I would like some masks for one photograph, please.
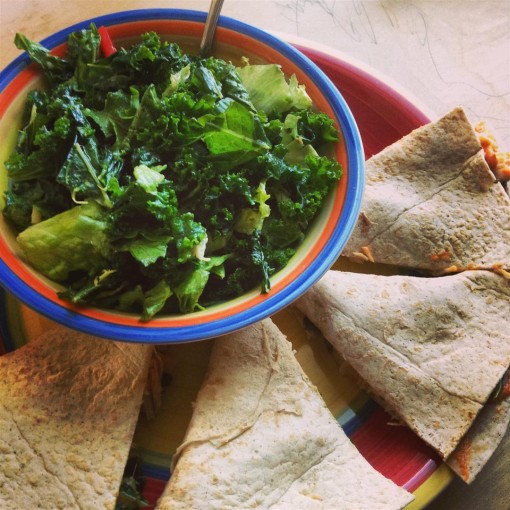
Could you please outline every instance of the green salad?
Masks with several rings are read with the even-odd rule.
[[[17,33],[15,43],[41,68],[48,86],[29,92],[16,147],[5,164],[9,179],[3,214],[18,232],[17,240],[28,261],[41,273],[64,287],[61,297],[79,303],[137,313],[145,321],[160,313],[189,313],[235,297],[257,287],[265,293],[270,291],[270,277],[288,263],[327,196],[341,177],[342,167],[331,155],[331,146],[339,137],[333,121],[324,113],[315,111],[310,98],[294,76],[287,80],[278,65],[235,65],[217,58],[201,58],[184,53],[176,43],[163,41],[155,32],[143,33],[140,42],[126,49],[120,48],[107,57],[101,47],[106,33],[93,26],[69,35],[67,54],[62,58],[51,54],[45,47]]]

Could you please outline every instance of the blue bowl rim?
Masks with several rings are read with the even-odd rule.
[[[241,329],[270,316],[288,306],[321,278],[337,259],[355,227],[360,211],[365,182],[363,145],[357,125],[349,107],[336,87],[320,68],[304,54],[286,42],[258,28],[235,19],[221,15],[218,21],[218,26],[246,34],[271,46],[305,70],[319,90],[330,99],[331,106],[343,133],[349,170],[345,201],[341,215],[331,236],[320,255],[309,267],[287,286],[251,309],[208,323],[179,327],[126,326],[99,320],[74,312],[40,295],[20,278],[0,259],[0,283],[19,300],[37,312],[65,326],[93,335],[114,340],[158,344],[179,343],[202,340],[223,335]],[[92,23],[106,26],[129,22],[171,19],[199,22],[206,22],[206,12],[182,9],[156,8],[120,11],[87,19],[60,30],[42,40],[41,44],[46,47],[53,48],[67,41],[67,36],[74,31],[86,28]],[[0,72],[0,92],[11,82],[14,77],[30,63],[28,55],[24,52]]]

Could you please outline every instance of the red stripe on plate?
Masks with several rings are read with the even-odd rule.
[[[423,124],[430,122],[429,118],[406,98],[390,87],[359,67],[317,50],[295,45],[319,66],[337,87],[344,97],[351,110],[359,128],[367,159]]]
[[[437,468],[441,461],[438,455],[406,426],[396,425],[393,419],[383,409],[378,409],[363,425],[362,427],[352,434],[351,440],[360,452],[375,469],[400,486],[404,486],[408,491],[412,492],[424,482]]]
[[[152,510],[155,506],[159,498],[163,492],[167,482],[166,480],[161,480],[147,477],[145,480],[145,485],[143,491],[143,496],[147,501],[149,505],[148,507],[144,507],[148,510]]]

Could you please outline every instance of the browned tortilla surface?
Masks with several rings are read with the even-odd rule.
[[[153,347],[139,344],[127,344],[96,338],[57,326],[32,342],[0,358],[0,509],[25,510],[38,508],[96,510],[114,508],[140,408]]]

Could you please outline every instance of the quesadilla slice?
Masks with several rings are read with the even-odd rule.
[[[510,282],[498,274],[487,271],[468,271],[449,276],[430,278],[403,276],[388,276],[330,271],[295,304],[320,330],[323,335],[354,369],[375,398],[433,448],[445,459],[453,452],[510,364],[510,334],[508,314],[510,299]]]
[[[471,483],[477,476],[496,450],[508,429],[510,422],[510,390],[509,373],[507,370],[506,379],[507,389],[500,395],[496,395],[489,400],[478,415],[474,423],[455,450],[447,459],[447,464],[467,483]]]
[[[367,261],[417,269],[438,274],[476,268],[507,270],[510,266],[510,198],[487,164],[479,138],[461,108],[456,108],[438,121],[419,128],[366,161],[366,186],[359,219],[342,255],[358,261]]]
[[[122,343],[97,338],[57,326],[18,350],[0,357],[0,449],[2,460],[0,467],[0,508],[27,510],[32,508],[73,509],[114,509],[141,405],[153,348],[147,345]]]
[[[316,390],[305,375],[293,354],[291,344],[269,318],[243,330],[215,340],[208,371],[195,403],[193,415],[183,443],[175,455],[173,473],[157,506],[157,510],[174,509],[281,509],[285,508],[314,509],[401,509],[414,497],[374,470],[350,442]]]

